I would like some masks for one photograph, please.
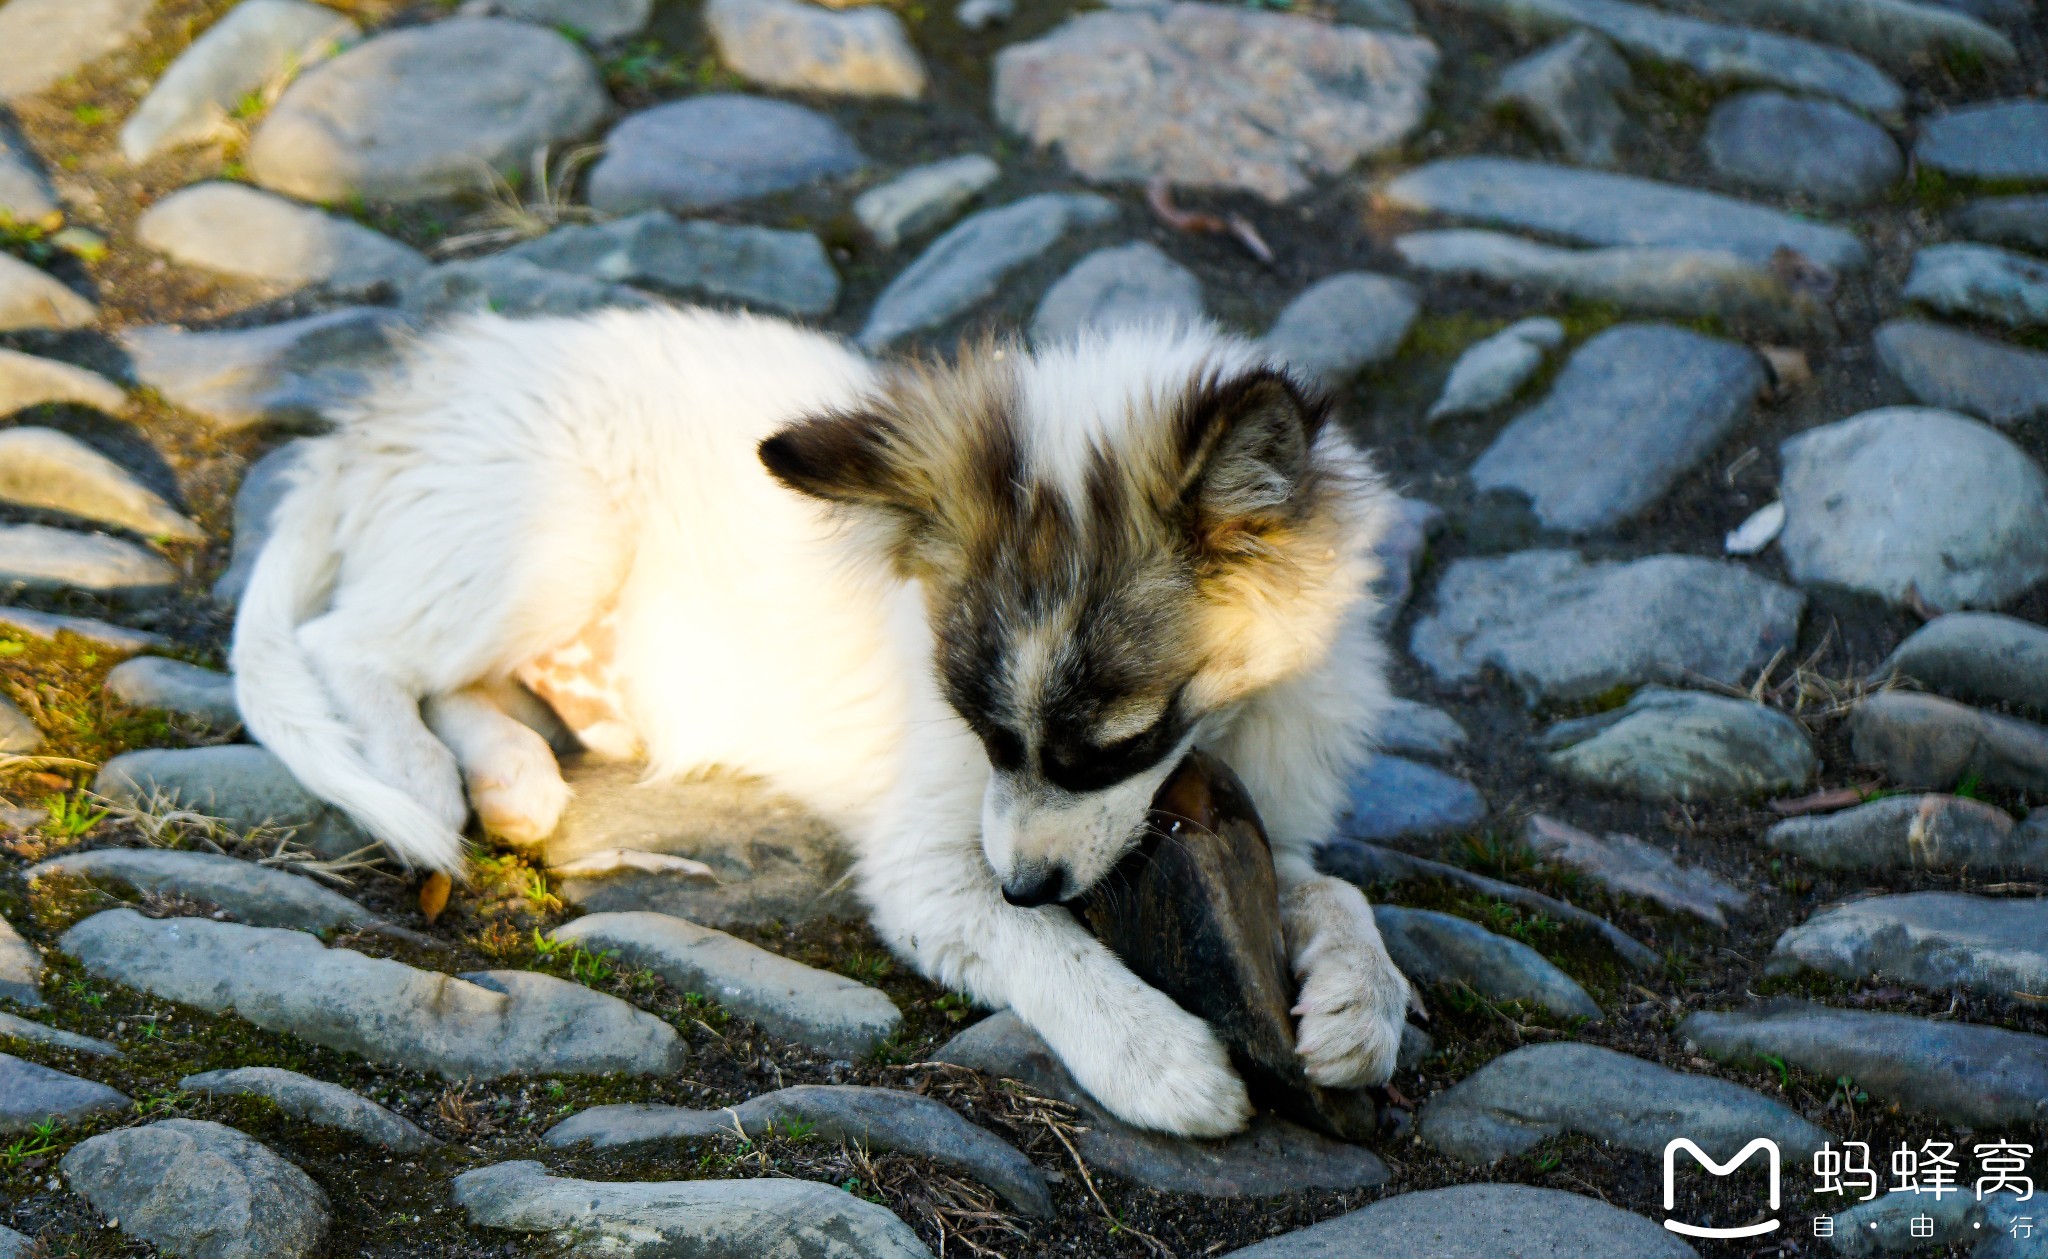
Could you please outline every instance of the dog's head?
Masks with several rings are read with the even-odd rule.
[[[761,460],[786,486],[841,506],[902,575],[923,585],[934,637],[937,678],[952,708],[980,740],[992,771],[983,806],[983,847],[1011,902],[1028,906],[1069,898],[1091,887],[1144,833],[1151,798],[1206,725],[1245,697],[1320,661],[1372,575],[1364,517],[1377,497],[1370,469],[1328,421],[1327,403],[1243,344],[1205,329],[1121,331],[1033,355],[1013,344],[983,343],[954,365],[914,364],[894,371],[884,393],[859,409],[805,418],[762,443]]]

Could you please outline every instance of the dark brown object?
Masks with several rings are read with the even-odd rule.
[[[1292,1014],[1297,992],[1288,968],[1270,846],[1245,787],[1224,762],[1197,750],[1182,762],[1152,802],[1155,824],[1144,841],[1074,906],[1083,922],[1140,977],[1213,1026],[1229,1048],[1255,1102],[1333,1136],[1356,1142],[1378,1132],[1377,1108],[1369,1092],[1323,1089],[1308,1081],[1296,1055]]]

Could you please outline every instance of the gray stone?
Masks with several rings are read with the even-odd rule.
[[[121,151],[130,162],[139,163],[172,148],[238,136],[233,116],[243,101],[329,57],[362,34],[355,22],[330,8],[303,0],[243,0],[197,39],[167,69],[121,129]]]
[[[1832,1248],[1837,1255],[1870,1256],[1976,1243],[1975,1248],[1950,1253],[1968,1253],[1972,1259],[2035,1259],[2042,1251],[2036,1217],[2039,1208],[2020,1199],[2010,1188],[1980,1197],[1966,1184],[1963,1189],[1893,1190],[1834,1214]],[[2014,1223],[2025,1218],[2028,1227],[2014,1230]]]
[[[1701,692],[1644,687],[1620,709],[1559,723],[1545,731],[1540,739],[1550,769],[1578,783],[1641,799],[1695,802],[1750,798],[1802,788],[1811,782],[1819,763],[1812,741],[1801,726],[1786,715],[1756,702]]]
[[[172,1119],[92,1137],[66,1153],[60,1164],[68,1184],[125,1233],[152,1243],[165,1253],[197,1259],[299,1259],[314,1252],[324,1238],[331,1220],[328,1197],[314,1180],[262,1144],[232,1128],[208,1120]]]
[[[32,752],[42,744],[42,735],[35,723],[10,700],[0,697],[0,753],[18,754]]]
[[[2020,99],[1966,105],[1922,122],[1914,156],[1920,165],[1950,176],[1998,182],[2048,183],[2048,101]]]
[[[807,316],[828,314],[839,301],[840,279],[819,239],[811,233],[700,221],[680,222],[665,212],[651,211],[600,225],[571,225],[508,251],[507,257],[586,277],[715,302],[734,302],[755,308]]]
[[[104,1085],[58,1071],[0,1052],[0,1135],[18,1134],[53,1118],[68,1123],[127,1109],[131,1102],[125,1095]]]
[[[1627,64],[1604,37],[1581,29],[1508,66],[1488,100],[1494,105],[1514,110],[1546,134],[1575,163],[1611,167],[1619,164],[1618,142],[1628,119],[1617,96],[1634,86]]]
[[[1695,1013],[1678,1026],[1678,1035],[1702,1053],[1721,1061],[1748,1063],[1770,1054],[1829,1081],[1848,1076],[1878,1099],[1958,1124],[1983,1129],[2035,1126],[2048,1121],[2048,1038],[1981,1025],[1884,1013],[1831,1009],[1798,1001],[1780,1000],[1739,1011]]]
[[[1892,690],[1870,696],[1857,705],[1849,721],[1853,752],[1859,763],[1882,766],[1890,780],[1915,790],[1944,790],[1974,775],[1986,783],[2031,791],[2048,791],[2048,727],[1980,710],[1937,697]]]
[[[579,315],[606,309],[647,307],[655,304],[651,298],[628,287],[552,269],[506,254],[441,264],[415,276],[400,289],[400,304],[407,313],[424,320],[488,311],[514,318]]]
[[[1433,767],[1397,756],[1379,755],[1370,759],[1351,781],[1345,813],[1339,825],[1339,832],[1354,839],[1372,840],[1438,835],[1475,828],[1488,817],[1488,806],[1482,794],[1471,783]]]
[[[938,327],[992,296],[1008,273],[1046,253],[1070,232],[1107,223],[1116,217],[1117,206],[1103,198],[1086,194],[1044,193],[974,214],[941,235],[882,291],[857,339],[865,349],[880,350],[910,334]]]
[[[32,524],[0,525],[0,585],[16,591],[82,590],[120,602],[134,602],[161,596],[177,585],[178,572],[157,555],[134,544],[111,537],[79,533]]]
[[[967,1173],[998,1191],[1013,1207],[1040,1219],[1053,1215],[1053,1203],[1043,1174],[1015,1148],[967,1120],[939,1101],[919,1095],[873,1087],[801,1085],[758,1095],[736,1106],[713,1110],[694,1110],[662,1105],[611,1105],[584,1110],[552,1128],[544,1140],[556,1149],[585,1145],[600,1149],[722,1136],[758,1137],[789,1129],[793,1120],[810,1125],[810,1134],[823,1140],[855,1143],[877,1151],[898,1151],[926,1157],[943,1166]]]
[[[1371,907],[1390,956],[1405,975],[1419,985],[1465,985],[1480,996],[1497,1001],[1522,1001],[1541,1008],[1560,1018],[1599,1019],[1602,1011],[1580,985],[1528,945],[1493,932],[1466,919],[1439,912],[1380,904]]]
[[[850,859],[837,832],[792,800],[745,780],[708,776],[681,782],[642,783],[639,766],[593,763],[570,767],[566,776],[575,793],[545,852],[550,866],[561,867],[616,849],[694,859],[709,871],[646,870],[619,863],[609,872],[565,876],[558,887],[564,899],[591,912],[651,910],[715,927],[781,922],[800,923],[826,917],[859,918],[864,912],[849,886]]]
[[[1750,92],[1731,97],[1716,106],[1708,119],[1703,150],[1716,171],[1729,180],[1774,192],[1804,196],[1828,205],[1861,206],[1877,201],[1898,184],[1904,172],[1903,157],[1887,131],[1842,105],[1770,92]]]
[[[1387,525],[1374,547],[1374,555],[1382,569],[1372,585],[1372,593],[1379,602],[1379,620],[1383,627],[1398,617],[1412,595],[1415,581],[1427,555],[1430,539],[1443,530],[1447,517],[1442,509],[1427,501],[1395,495],[1391,501]]]
[[[1474,279],[1512,292],[1601,303],[1635,313],[1690,318],[1713,317],[1739,324],[1792,332],[1831,329],[1834,320],[1821,294],[1792,282],[1772,266],[1718,246],[1662,244],[1580,249],[1541,243],[1494,231],[1456,229],[1410,233],[1395,240],[1395,248],[1409,267],[1434,275]]]
[[[1964,205],[1949,216],[1950,226],[1956,235],[2048,254],[2048,193],[1983,198]]]
[[[1734,686],[1795,642],[1805,597],[1733,564],[1689,556],[1666,555],[1625,562],[1586,562],[1574,551],[1536,550],[1495,557],[1458,560],[1448,566],[1436,588],[1436,610],[1417,621],[1409,649],[1445,685],[1475,682],[1488,666],[1498,670],[1534,703],[1596,697],[1616,687],[1704,678]]]
[[[526,971],[490,971],[457,978],[323,944],[304,932],[245,926],[198,918],[148,919],[126,908],[88,917],[63,935],[59,945],[95,975],[216,1014],[231,1010],[250,1023],[378,1063],[460,1079],[489,1080],[515,1074],[596,1074],[665,1075],[682,1068],[689,1051],[672,1026],[617,999],[551,976]]]
[[[1915,320],[1897,320],[1881,325],[1874,340],[1881,362],[1920,402],[1969,413],[2004,427],[2048,418],[2048,353],[2028,350],[1955,329]]]
[[[157,635],[112,625],[93,619],[38,612],[27,609],[0,606],[0,629],[22,636],[51,641],[63,634],[68,634],[111,652],[123,654],[162,649],[171,645],[167,640]]]
[[[981,32],[991,27],[1005,24],[1015,16],[1016,0],[962,0],[955,10],[956,19],[963,28],[971,32]]]
[[[172,659],[151,656],[132,659],[115,667],[107,676],[106,691],[131,707],[159,709],[195,718],[214,727],[231,728],[241,725],[232,676]]]
[[[1306,192],[1314,178],[1341,174],[1362,157],[1394,149],[1420,128],[1439,52],[1423,38],[1324,23],[1296,15],[1198,3],[1170,3],[1157,6],[1082,13],[1036,40],[1009,45],[995,59],[994,108],[998,120],[1042,148],[1057,146],[1067,165],[1092,182],[1164,180],[1178,186],[1246,190],[1276,202]]]
[[[213,587],[214,602],[229,608],[237,604],[263,544],[269,536],[271,518],[291,483],[291,478],[306,453],[306,446],[295,440],[270,451],[248,468],[235,494],[232,562]]]
[[[0,124],[0,222],[32,223],[60,213],[62,209],[40,163],[16,131]]]
[[[213,853],[134,848],[107,848],[63,855],[32,866],[25,875],[32,882],[55,877],[77,880],[98,887],[184,898],[218,906],[242,921],[259,927],[288,927],[315,933],[381,925],[383,920],[355,902],[306,878],[244,860]]]
[[[1375,745],[1382,753],[1438,760],[1448,760],[1462,753],[1467,743],[1467,732],[1451,715],[1441,709],[1402,698],[1393,698],[1384,712],[1382,721],[1375,735]]]
[[[255,745],[232,744],[184,749],[144,749],[117,755],[101,768],[92,789],[130,808],[158,809],[174,805],[222,820],[231,830],[244,833],[263,827],[291,828],[297,841],[329,859],[361,851],[376,843],[345,816],[305,790],[273,754]]]
[[[140,35],[158,0],[12,0],[0,8],[0,103],[38,94],[85,66],[120,49]]]
[[[1746,418],[1765,381],[1761,361],[1744,346],[1664,325],[1620,325],[1600,333],[1572,355],[1547,398],[1509,424],[1471,468],[1472,481],[1481,490],[1511,490],[1526,495],[1540,524],[1550,529],[1584,533],[1611,527],[1642,513]]]
[[[1880,667],[1877,676],[1904,678],[1942,695],[1972,703],[1993,705],[2011,703],[2048,717],[2048,628],[2015,618],[1992,613],[1964,612],[1937,617],[1909,636]]]
[[[203,541],[204,532],[118,464],[70,435],[49,428],[22,426],[0,431],[0,501],[71,515],[95,523],[113,525],[150,538],[187,542]]]
[[[1927,246],[1917,253],[1902,296],[1946,314],[1981,318],[2021,329],[2048,324],[2048,262],[1993,246],[1963,243]]]
[[[33,945],[26,941],[4,916],[0,916],[0,1000],[8,1000],[26,1008],[39,1008],[44,1004],[39,992],[42,963],[40,954]]]
[[[1781,935],[1766,966],[1767,973],[1784,975],[1808,967],[1854,982],[1875,977],[1940,992],[1958,988],[2008,998],[2048,991],[2048,897],[2000,899],[1953,892],[1920,892],[1876,897],[1831,907]]]
[[[407,279],[429,266],[424,255],[371,229],[238,183],[200,183],[172,194],[147,209],[136,224],[138,240],[177,262],[256,283],[280,293],[310,287],[335,295],[360,296]]]
[[[1345,272],[1325,278],[1297,295],[1280,313],[1260,344],[1266,353],[1332,388],[1344,385],[1359,373],[1393,358],[1420,312],[1420,296],[1412,284],[1367,272]]]
[[[854,214],[876,243],[889,250],[952,219],[1000,175],[1000,167],[986,155],[970,154],[913,168],[862,194],[853,202]]]
[[[1854,50],[1896,71],[1923,72],[1927,60],[1953,55],[2009,66],[2017,60],[2017,51],[2006,36],[1975,18],[1912,0],[1713,0],[1714,15],[1727,20],[1769,24]]]
[[[10,254],[0,253],[0,332],[73,329],[87,326],[97,319],[99,312],[96,304],[42,271]]]
[[[1780,249],[1790,249],[1817,264],[1840,272],[1860,269],[1868,260],[1867,248],[1853,235],[1744,200],[1640,178],[1504,157],[1468,157],[1439,160],[1408,171],[1388,184],[1381,193],[1391,208],[1441,214],[1550,235],[1581,244],[1601,246],[1668,246],[1728,252],[1753,263],[1767,264]],[[1543,2],[1584,3],[1588,0],[1539,0]]]
[[[442,1144],[410,1121],[344,1087],[275,1067],[245,1067],[188,1075],[177,1083],[181,1091],[216,1096],[254,1096],[274,1102],[285,1114],[310,1123],[346,1132],[365,1142],[403,1153],[419,1152]]]
[[[652,16],[655,0],[469,0],[460,11],[463,15],[501,15],[557,28],[568,28],[590,43],[604,44],[618,41],[644,31]]]
[[[1374,1259],[1698,1259],[1695,1250],[1651,1221],[1597,1200],[1561,1191],[1514,1184],[1471,1184],[1396,1195],[1314,1226],[1229,1253],[1224,1259],[1348,1259],[1369,1254]]]
[[[555,929],[554,939],[573,942],[589,951],[614,950],[630,965],[654,971],[679,991],[702,993],[733,1013],[752,1020],[771,1034],[854,1060],[871,1053],[899,1029],[902,1016],[886,993],[851,979],[790,960],[736,938],[671,915],[648,912],[592,913]]]
[[[570,1257],[686,1255],[703,1259],[932,1259],[914,1232],[886,1209],[829,1185],[794,1179],[711,1180],[646,1182],[588,1181],[552,1177],[539,1162],[519,1161],[472,1169],[454,1178],[452,1197],[476,1226],[548,1234]]]
[[[1723,928],[1728,912],[1746,909],[1750,895],[1703,867],[1681,865],[1664,850],[1633,836],[1611,832],[1602,838],[1541,814],[1530,817],[1524,837],[1530,850],[1548,862],[1569,867],[1611,891],[1644,899],[1676,912],[1687,913]]]
[[[394,361],[394,339],[410,326],[407,320],[388,309],[349,307],[272,325],[221,331],[194,331],[172,326],[131,327],[118,335],[136,382],[157,390],[168,402],[228,433],[267,423],[314,424],[324,420],[324,409],[365,388],[371,375]]]
[[[1421,29],[1420,22],[1409,0],[1339,0],[1334,9],[1336,20],[1350,24],[1371,27],[1380,27],[1413,33]]]
[[[738,95],[714,94],[673,101],[627,117],[607,135],[605,155],[590,171],[587,194],[593,207],[613,216],[649,209],[694,210],[802,187],[859,170],[867,161],[851,139],[831,118],[792,103]]]
[[[985,1019],[956,1036],[933,1055],[934,1060],[972,1068],[999,1079],[1014,1079],[1034,1092],[1079,1108],[1082,1122],[1072,1137],[1081,1157],[1091,1168],[1117,1175],[1153,1191],[1233,1198],[1260,1197],[1318,1189],[1345,1190],[1378,1186],[1388,1178],[1387,1167],[1367,1149],[1330,1139],[1267,1113],[1256,1115],[1247,1131],[1219,1141],[1195,1141],[1130,1127],[1106,1113],[1077,1085],[1044,1042],[1013,1013],[1005,1011]]]
[[[1566,333],[1561,323],[1546,316],[1521,320],[1466,349],[1455,362],[1439,396],[1426,415],[1426,422],[1433,424],[1447,418],[1484,413],[1509,401],[1542,366],[1548,353],[1562,346]]]
[[[2036,0],[1924,0],[1937,6],[1969,14],[1985,21],[2011,26],[2026,21],[2034,15]]]
[[[2048,874],[2048,833],[2028,833],[2001,810],[1974,800],[1938,794],[1890,796],[1834,813],[1786,819],[1774,825],[1763,837],[1769,846],[1825,869],[1864,871],[1994,872],[2003,870],[2029,875]]]
[[[1687,1137],[1717,1161],[1731,1158],[1757,1136],[1772,1138],[1787,1159],[1807,1157],[1830,1136],[1782,1104],[1750,1089],[1717,1078],[1683,1074],[1613,1050],[1583,1044],[1551,1043],[1525,1046],[1498,1057],[1428,1102],[1417,1117],[1420,1140],[1471,1165],[1487,1166],[1528,1151],[1544,1140],[1568,1131],[1586,1135],[1604,1144],[1660,1156],[1669,1141]]]
[[[1104,330],[1120,325],[1153,323],[1187,327],[1203,319],[1205,311],[1199,279],[1148,241],[1100,249],[1086,256],[1054,284],[1042,298],[1032,322],[1032,337],[1041,346],[1070,340],[1088,329]]]
[[[1791,575],[1802,583],[1831,583],[1905,603],[1911,589],[1935,608],[1996,607],[2048,577],[2048,476],[2020,447],[1990,427],[1951,412],[1894,406],[1798,434],[1781,445],[1781,496],[1787,507],[1787,523],[1778,545]]]
[[[1633,59],[1655,61],[1682,67],[1713,83],[1731,86],[1765,86],[1841,100],[1867,113],[1892,117],[1901,114],[1906,98],[1900,86],[1876,66],[1847,51],[1752,28],[1699,20],[1616,0],[1446,0],[1452,8],[1485,16],[1536,34],[1582,27],[1601,33]]]
[[[0,1225],[0,1259],[35,1259],[35,1252],[38,1248],[35,1239]]]
[[[51,403],[66,403],[90,407],[109,412],[118,412],[126,406],[126,393],[119,386],[97,374],[66,363],[0,348],[0,417],[31,407]]]
[[[105,1041],[57,1029],[0,1010],[0,1041],[15,1040],[47,1046],[61,1050],[96,1057],[122,1057],[119,1048]],[[0,1257],[4,1257],[4,1251],[0,1251]]]
[[[858,96],[914,99],[921,96],[928,76],[899,16],[881,5],[837,10],[799,0],[710,0],[703,9],[705,23],[721,60],[744,78],[775,89]]]
[[[586,135],[604,116],[609,104],[593,62],[571,41],[554,31],[507,20],[457,18],[383,32],[299,77],[272,108],[251,139],[247,161],[256,183],[303,200],[328,202],[357,197],[386,201],[410,201],[487,188],[487,169],[514,176],[526,173],[533,154],[549,145]]]

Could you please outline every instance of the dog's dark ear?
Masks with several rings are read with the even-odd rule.
[[[1270,369],[1258,370],[1201,384],[1189,398],[1183,415],[1183,449],[1188,471],[1181,497],[1203,523],[1213,524],[1287,515],[1311,469],[1311,449],[1327,417],[1328,404],[1317,395],[1306,393],[1284,374]]]
[[[791,423],[760,443],[757,455],[770,473],[788,488],[818,499],[845,505],[906,511],[912,509],[894,427],[885,416],[873,410],[826,412]]]

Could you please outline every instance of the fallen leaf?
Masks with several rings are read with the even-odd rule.
[[[428,925],[433,925],[446,908],[452,891],[452,880],[446,873],[437,871],[428,875],[420,887],[418,897],[419,908]]]

